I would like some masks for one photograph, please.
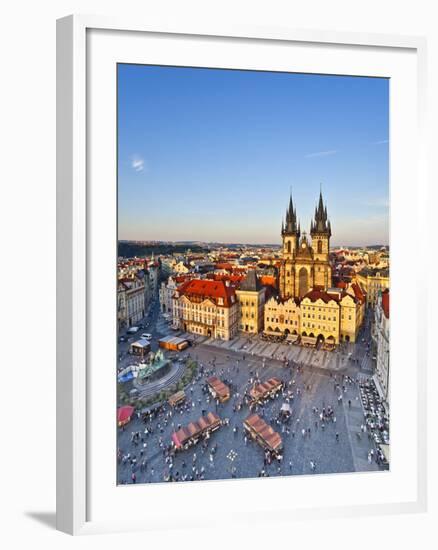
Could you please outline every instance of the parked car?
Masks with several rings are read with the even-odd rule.
[[[141,338],[148,339],[146,340],[150,340],[152,339],[152,335],[149,333],[142,333]]]

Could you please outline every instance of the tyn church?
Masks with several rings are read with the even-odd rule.
[[[314,214],[314,218],[311,222],[310,230],[311,242],[307,238],[306,231],[301,234],[300,225],[297,221],[296,211],[291,195],[286,213],[286,220],[282,222],[281,232],[283,244],[283,258],[280,270],[280,294],[282,298],[303,298],[313,287],[322,290],[326,290],[332,286],[332,273],[329,258],[331,227],[327,214],[327,209],[323,201],[322,193],[320,192],[319,201]]]

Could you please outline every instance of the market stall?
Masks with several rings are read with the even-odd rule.
[[[117,412],[117,416],[118,426],[121,427],[129,423],[135,410],[134,407],[130,406],[131,405],[127,405],[119,408]]]

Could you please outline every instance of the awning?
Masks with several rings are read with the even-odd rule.
[[[380,444],[380,448],[382,451],[386,461],[387,461],[389,465],[390,461],[390,445],[388,444]]]
[[[177,433],[173,433],[171,437],[172,440],[176,447],[179,448],[181,447],[181,443],[178,437]]]
[[[380,398],[384,405],[385,400],[386,400],[383,388],[377,375],[375,373],[372,378],[373,381],[375,385]]]
[[[135,409],[131,406],[123,406],[118,409],[117,414],[118,423],[124,424],[125,423],[129,421]]]
[[[150,343],[148,340],[144,339],[141,339],[131,344],[131,348],[138,348],[143,350],[144,349],[150,348]]]

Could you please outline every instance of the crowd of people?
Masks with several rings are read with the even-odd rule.
[[[189,481],[218,478],[219,472],[212,474],[219,466],[222,477],[239,477],[239,466],[233,462],[217,464],[218,448],[223,447],[222,460],[228,460],[226,456],[234,447],[256,445],[242,427],[242,414],[256,412],[281,435],[285,448],[289,448],[295,444],[292,440],[299,437],[303,444],[311,438],[318,437],[322,445],[331,438],[335,444],[347,437],[345,421],[339,425],[338,417],[347,413],[358,399],[359,379],[346,375],[329,373],[333,388],[332,397],[316,404],[313,395],[314,385],[303,377],[304,366],[293,362],[284,362],[282,373],[284,382],[281,392],[274,400],[268,399],[263,402],[253,402],[249,392],[252,387],[266,379],[265,367],[263,363],[256,368],[253,360],[246,364],[244,359],[233,359],[229,356],[220,364],[214,356],[206,363],[199,362],[198,372],[186,390],[186,401],[174,408],[166,403],[151,412],[137,413],[136,428],[131,431],[129,439],[125,437],[118,451],[119,479],[121,483],[153,481]],[[218,413],[222,420],[223,428],[227,430],[226,443],[215,441],[216,435],[205,438],[189,451],[178,451],[171,445],[171,435],[192,420],[200,412],[204,417],[210,410]],[[259,477],[292,474],[296,464],[290,459],[284,465],[284,453],[274,456],[269,452],[257,448],[252,451],[260,458],[259,467],[253,474]],[[222,404],[212,396],[205,380],[213,374],[221,379],[231,390],[230,403]],[[381,458],[371,440],[365,456],[369,463],[378,462]],[[318,456],[309,457],[303,473],[318,472]],[[282,404],[289,405],[290,414],[282,415],[279,409]],[[368,433],[365,420],[357,432]]]

